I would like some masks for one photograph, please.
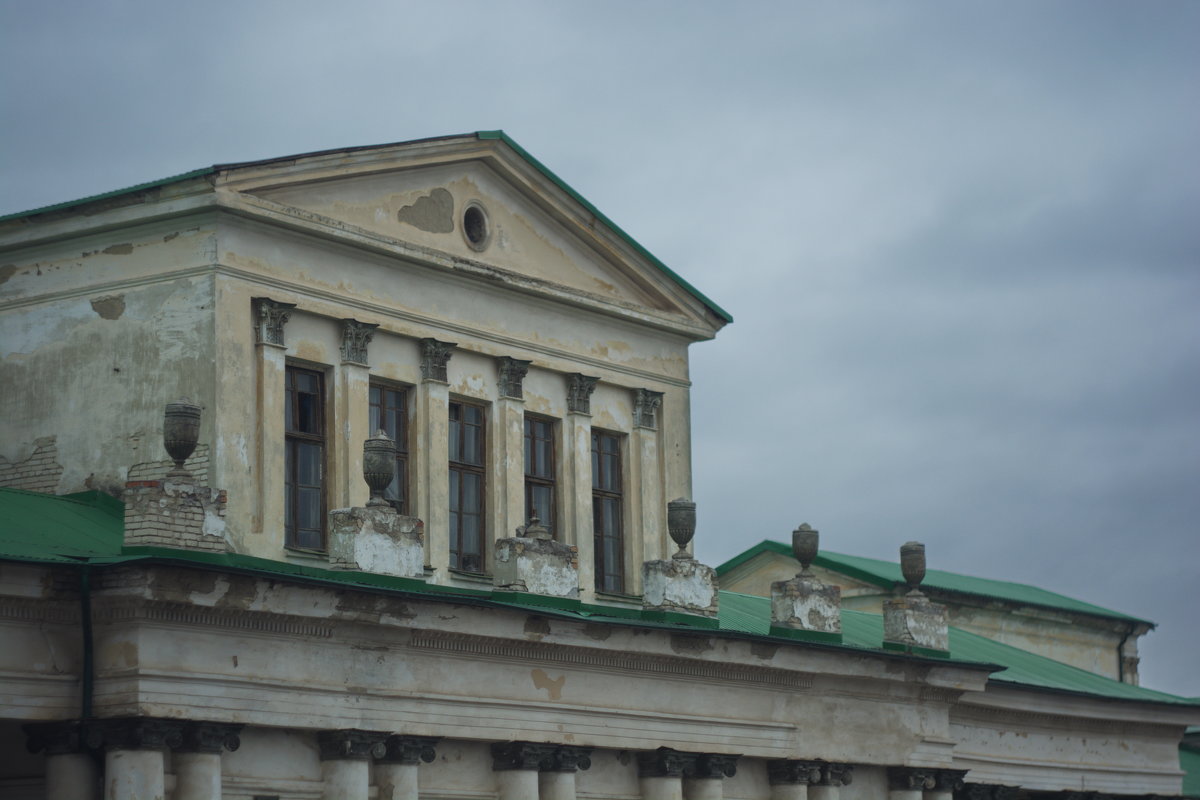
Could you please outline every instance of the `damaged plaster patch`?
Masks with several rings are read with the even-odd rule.
[[[17,271],[17,267],[12,264],[8,264],[0,267],[0,285],[8,281]]]
[[[114,255],[130,255],[133,251],[133,245],[130,243],[123,243],[110,246],[101,251],[105,254]]]
[[[544,670],[535,668],[531,672],[531,679],[535,688],[547,691],[550,700],[559,700],[561,695],[566,676],[561,674],[558,678],[551,678]]]
[[[124,295],[110,295],[91,300],[91,308],[102,318],[108,320],[115,320],[121,317],[125,310],[125,306]]]
[[[57,460],[56,436],[40,437],[34,441],[34,450],[25,460],[12,461],[0,455],[0,486],[38,492],[54,493],[65,468]]]
[[[449,191],[440,187],[433,190],[427,195],[420,197],[415,203],[403,207],[397,212],[398,221],[410,224],[424,231],[436,233],[449,233],[454,231],[453,199]]]

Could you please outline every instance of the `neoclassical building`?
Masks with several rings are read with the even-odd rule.
[[[224,165],[0,219],[0,487],[0,787],[0,797],[58,800],[396,799],[603,800],[990,800],[1180,795],[1178,744],[1200,706],[955,626],[935,588],[922,591],[923,551],[906,544],[903,579],[865,609],[821,570],[816,532],[797,530],[795,574],[777,574],[755,594],[719,591],[716,572],[690,555],[696,510],[691,485],[688,345],[714,337],[731,316],[658,260],[502,132],[481,133]]]

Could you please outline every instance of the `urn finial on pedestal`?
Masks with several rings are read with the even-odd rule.
[[[535,509],[526,525],[518,529],[518,535],[527,538],[543,540],[551,540],[553,537],[548,529],[541,521]]]
[[[920,595],[919,586],[925,577],[926,567],[925,545],[919,542],[911,541],[902,545],[900,549],[900,558],[902,574],[910,589],[909,594]]]
[[[376,434],[364,442],[363,470],[364,478],[370,489],[371,495],[366,507],[391,507],[389,501],[384,497],[384,493],[393,480],[395,473],[396,447],[394,442],[381,428]]]
[[[811,527],[808,523],[803,523],[793,531],[792,538],[793,553],[796,559],[800,562],[802,569],[799,574],[803,576],[811,576],[810,566],[817,554],[819,546],[819,532]]]
[[[669,535],[678,546],[680,550],[672,557],[679,559],[692,559],[686,548],[694,536],[696,527],[696,503],[683,498],[679,498],[668,502],[668,517],[667,522]]]
[[[189,398],[183,397],[177,402],[167,404],[165,409],[163,435],[164,446],[168,454],[175,463],[174,467],[168,474],[167,478],[178,479],[190,479],[192,474],[183,466],[195,449],[198,439],[201,414],[201,407],[190,402]]]

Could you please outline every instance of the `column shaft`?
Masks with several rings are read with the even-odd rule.
[[[561,495],[563,502],[559,523],[562,534],[555,537],[560,541],[574,545],[578,548],[581,597],[585,601],[594,597],[595,585],[592,502],[591,445],[591,416],[573,411],[563,420],[560,452],[563,459],[562,473],[564,477]]]
[[[924,791],[918,789],[911,790],[907,789],[890,789],[888,795],[888,800],[923,800]]]
[[[498,787],[498,800],[539,800],[539,774],[537,770],[511,769],[496,772]]]
[[[221,756],[216,753],[190,752],[176,752],[173,761],[176,777],[176,785],[172,800],[221,800]]]
[[[440,381],[425,380],[416,388],[416,467],[417,473],[416,508],[409,512],[425,521],[426,555],[428,565],[439,571],[439,579],[443,579],[449,564],[449,546],[448,527],[449,523],[448,410],[448,386]]]
[[[105,800],[165,800],[164,758],[161,750],[133,750],[109,749],[105,757]]]
[[[419,769],[417,764],[377,763],[375,767],[375,779],[378,790],[378,800],[418,800],[419,783],[418,778]]]
[[[321,762],[324,785],[322,800],[367,800],[369,792],[369,765],[366,759],[348,759],[325,760]]]
[[[524,497],[524,404],[522,400],[511,398],[500,398],[494,404],[494,419],[490,427],[490,447],[493,454],[493,471],[487,480],[496,488],[489,493],[491,502],[488,515],[494,522],[492,539],[514,536],[516,528],[527,521]],[[489,543],[487,550],[490,559],[494,549]],[[542,520],[543,524],[550,525],[554,521]]]
[[[98,778],[95,761],[87,753],[67,753],[46,756],[45,765],[45,800],[95,800],[95,789],[98,784]]]
[[[840,790],[840,786],[826,785],[815,785],[808,787],[808,800],[839,800]]]
[[[540,772],[539,777],[539,800],[576,800],[576,772]]]
[[[692,778],[683,780],[683,797],[687,800],[723,800],[723,778]]]
[[[775,784],[771,788],[770,800],[808,800],[808,786],[805,784]]]
[[[376,431],[369,431],[369,369],[363,365],[345,362],[337,367],[331,406],[335,413],[329,441],[333,451],[331,463],[335,465],[328,508],[344,508],[365,505],[371,494],[363,476],[363,440],[373,435]]]
[[[662,777],[640,777],[642,800],[683,800],[682,784],[681,778],[673,776],[666,776]]]

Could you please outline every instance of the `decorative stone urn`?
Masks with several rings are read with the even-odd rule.
[[[923,543],[911,541],[902,545],[900,549],[900,558],[902,574],[910,589],[910,594],[920,594],[919,587],[926,574],[926,564],[925,547]]]
[[[195,449],[198,439],[201,414],[201,407],[184,397],[177,402],[167,404],[165,409],[163,434],[164,446],[168,454],[175,463],[174,468],[168,474],[168,478],[190,479],[192,474],[183,466]]]
[[[364,478],[372,494],[366,505],[370,508],[391,508],[390,503],[382,496],[392,481],[395,473],[396,446],[392,439],[381,429],[373,436],[364,442],[363,470]]]
[[[810,565],[817,555],[819,544],[819,532],[806,523],[802,523],[792,534],[793,554],[803,567],[800,575],[807,576],[811,575]]]
[[[532,539],[547,540],[552,540],[553,538],[548,528],[542,524],[535,510],[525,526],[518,528],[518,536]]]
[[[687,552],[686,548],[694,536],[696,528],[696,506],[695,502],[682,498],[669,501],[667,519],[668,531],[671,538],[678,545],[679,551],[672,557],[680,559],[692,559],[691,555]]]

